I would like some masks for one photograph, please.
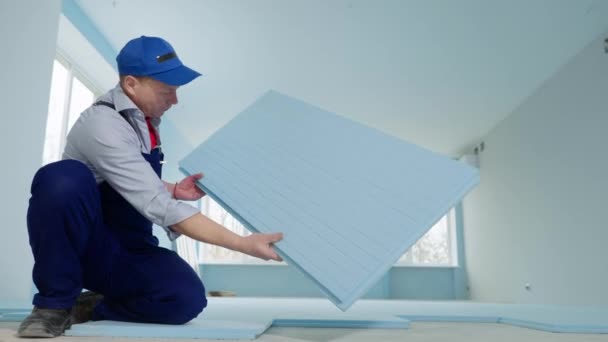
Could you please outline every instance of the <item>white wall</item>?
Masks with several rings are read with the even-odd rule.
[[[53,60],[55,54],[58,24],[61,0],[21,0],[15,1],[2,0],[0,4],[0,42],[2,46],[2,57],[0,102],[3,108],[0,141],[2,148],[2,166],[0,170],[3,198],[0,213],[2,221],[0,244],[0,270],[2,278],[0,282],[0,307],[25,307],[30,306],[32,257],[28,241],[26,222],[26,213],[29,196],[29,189],[33,175],[41,164]]]
[[[608,102],[608,54],[604,53],[603,41],[608,32],[597,39],[566,65],[485,138],[485,151],[481,154],[481,184],[465,201],[466,252],[470,283],[471,298],[475,300],[524,303],[542,303],[584,306],[608,306],[608,215]],[[524,288],[526,283],[531,284],[531,291]]]

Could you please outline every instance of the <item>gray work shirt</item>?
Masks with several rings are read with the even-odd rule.
[[[174,200],[162,181],[141,154],[150,153],[151,145],[149,132],[144,115],[123,91],[119,84],[116,87],[100,97],[98,100],[115,104],[116,110],[103,106],[91,106],[82,113],[68,134],[62,159],[73,159],[85,163],[93,173],[98,184],[105,181],[140,213],[155,224],[164,228],[172,241],[180,235],[168,227],[198,213],[198,209],[184,203]],[[153,118],[150,123],[158,130],[160,119]],[[117,112],[126,110],[126,120]]]

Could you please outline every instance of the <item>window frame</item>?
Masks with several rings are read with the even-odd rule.
[[[55,57],[53,61],[58,63],[67,70],[66,79],[64,86],[63,111],[61,114],[61,120],[59,136],[59,148],[60,154],[64,149],[68,132],[69,116],[72,103],[72,92],[75,78],[85,86],[93,95],[94,100],[103,94],[98,86],[74,63],[58,48],[57,48]],[[51,100],[49,98],[49,105],[47,108],[47,121],[49,118],[50,106]],[[43,163],[51,162],[54,160],[45,160],[45,156],[43,152]],[[49,93],[53,90],[49,89]],[[59,155],[59,159],[61,159],[61,155]],[[45,145],[46,143],[46,136],[45,138]]]

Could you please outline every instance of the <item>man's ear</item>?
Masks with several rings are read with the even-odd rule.
[[[138,79],[130,75],[123,77],[122,83],[122,87],[125,93],[132,96],[134,95],[136,90],[140,85],[140,83]]]

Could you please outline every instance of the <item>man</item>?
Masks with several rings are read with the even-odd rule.
[[[163,159],[158,131],[161,116],[177,101],[176,89],[201,75],[183,64],[169,43],[160,38],[143,36],[127,42],[117,57],[120,80],[117,86],[99,98],[97,102],[83,112],[69,133],[62,161],[43,166],[34,177],[27,219],[30,243],[34,257],[33,279],[39,291],[33,299],[34,309],[17,330],[20,337],[52,337],[60,335],[73,324],[102,319],[136,322],[183,324],[197,316],[207,305],[204,286],[194,271],[173,251],[158,247],[158,240],[152,234],[152,223],[163,226],[172,240],[183,234],[200,241],[218,245],[264,259],[282,260],[270,246],[282,238],[282,234],[255,234],[244,237],[235,234],[202,215],[199,210],[176,200],[198,200],[205,194],[195,184],[203,174],[191,175],[175,185],[161,181],[161,163]],[[92,291],[81,293],[83,287]]]

